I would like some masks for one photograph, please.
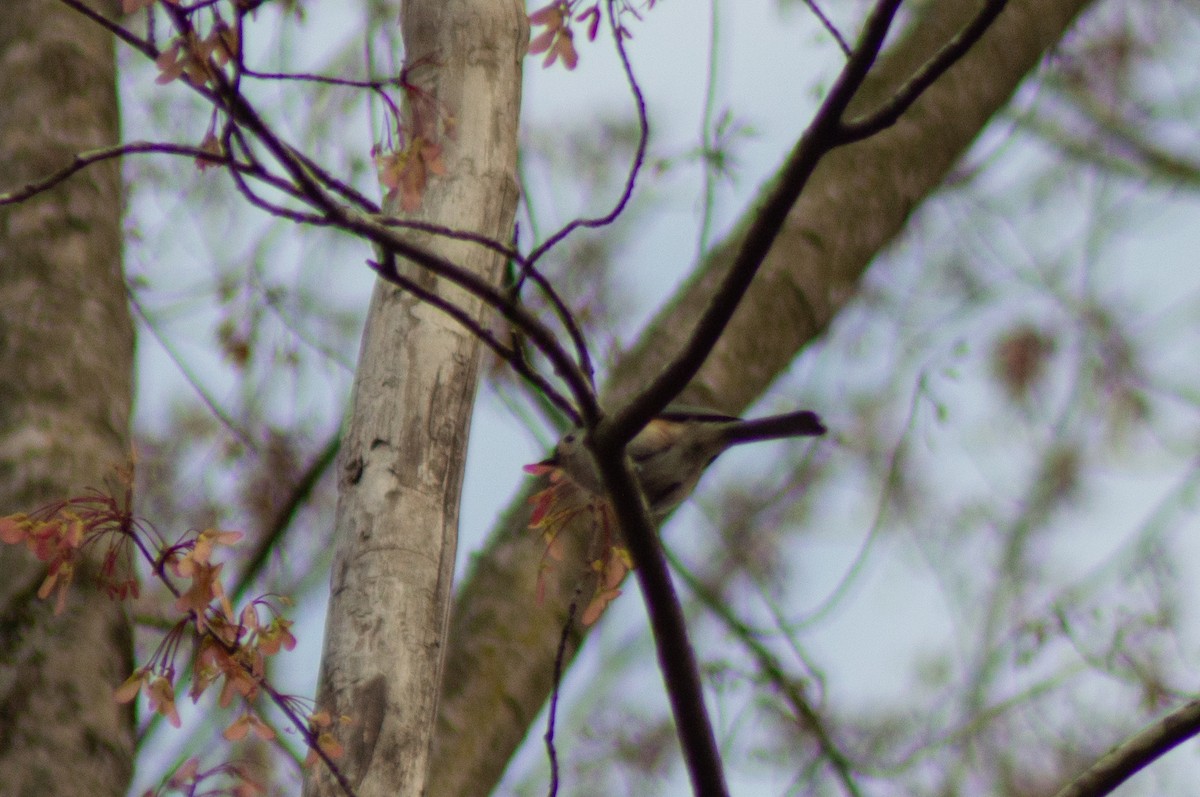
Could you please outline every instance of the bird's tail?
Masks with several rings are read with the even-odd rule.
[[[795,412],[742,422],[734,427],[729,436],[730,444],[800,436],[821,436],[827,431],[814,411],[800,411]]]

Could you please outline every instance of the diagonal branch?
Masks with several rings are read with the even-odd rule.
[[[704,700],[703,686],[695,653],[688,636],[686,618],[672,582],[668,566],[644,496],[634,477],[623,442],[609,449],[593,449],[606,490],[635,567],[635,572],[649,617],[659,663],[694,794],[704,797],[722,797],[728,794],[720,752]]]
[[[1091,767],[1058,792],[1054,797],[1101,797],[1109,794],[1135,774],[1176,747],[1200,734],[1200,700],[1193,700],[1130,738],[1102,757]]]
[[[965,55],[968,50],[981,38],[1007,4],[1007,0],[988,0],[980,11],[969,23],[874,112],[868,115],[841,125],[841,133],[845,144],[860,140],[895,124],[900,117],[933,82]]]
[[[794,148],[783,168],[774,190],[756,211],[754,220],[732,267],[704,313],[696,324],[690,340],[671,364],[644,390],[616,415],[607,428],[598,430],[599,435],[627,441],[669,403],[696,374],[725,328],[784,224],[790,210],[822,157],[843,142],[838,137],[842,115],[865,79],[880,50],[900,4],[900,0],[880,0],[868,18],[858,45],[809,127]]]
[[[787,220],[787,216],[821,159],[832,149],[863,139],[893,124],[934,81],[959,60],[993,23],[1008,0],[991,0],[965,27],[882,105],[877,112],[861,120],[849,123],[841,121],[844,113],[861,86],[877,56],[899,6],[899,0],[882,0],[867,20],[861,39],[830,93],[784,165],[776,185],[756,214],[734,263],[680,354],[651,384],[614,418],[607,433],[627,440],[680,392],[699,370],[729,322]]]

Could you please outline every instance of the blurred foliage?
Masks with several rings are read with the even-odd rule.
[[[1200,16],[1193,6],[1143,0],[1096,7],[980,139],[939,196],[922,206],[903,240],[881,255],[851,306],[763,401],[759,412],[814,406],[833,428],[832,443],[806,448],[775,446],[726,456],[664,536],[695,588],[684,589],[734,781],[760,794],[845,794],[847,776],[866,794],[1045,794],[1133,730],[1192,693],[1197,668],[1194,593],[1200,375],[1195,366],[1200,295],[1193,259],[1200,81],[1193,66]],[[138,423],[139,510],[163,532],[218,525],[272,545],[256,587],[293,594],[324,590],[334,496],[329,470],[282,529],[274,521],[341,425],[370,278],[358,243],[248,211],[228,181],[181,178],[174,161],[128,157],[131,292],[143,314]],[[631,336],[648,305],[639,278],[659,266],[649,242],[689,257],[692,242],[706,239],[713,199],[695,200],[698,181],[745,201],[746,141],[770,120],[746,117],[731,96],[693,147],[656,152],[626,217],[598,234],[577,234],[542,265],[583,322],[602,368]],[[645,685],[659,683],[638,610],[629,602],[600,628],[567,685],[560,737],[565,794],[657,794],[681,777],[665,699],[647,699]],[[579,213],[596,213],[619,191],[637,136],[629,118],[604,115],[524,131],[519,244],[526,248]],[[396,6],[377,2],[335,15],[311,2],[263,7],[250,59],[271,68],[364,78],[396,72]],[[368,155],[382,117],[360,93],[332,86],[267,82],[252,89],[287,135],[367,195],[378,195]],[[122,63],[127,137],[199,143],[208,118],[186,91],[146,91],[155,70],[125,54]],[[538,733],[532,733],[501,791],[541,795],[548,779]],[[524,424],[542,425],[539,404],[493,362],[488,387]],[[1127,794],[1179,793],[1195,762],[1171,758],[1130,784]],[[142,738],[148,767],[210,744],[203,728],[186,745],[150,724]],[[660,241],[659,218],[681,208],[698,218],[694,241]],[[819,24],[796,6],[780,22],[822,40]],[[830,3],[837,24],[858,18],[864,3]],[[716,73],[733,68],[737,55],[721,51]]]

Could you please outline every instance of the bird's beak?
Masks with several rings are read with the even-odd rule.
[[[559,459],[556,451],[549,457],[539,462],[526,465],[522,468],[525,472],[533,475],[541,475],[559,468]]]

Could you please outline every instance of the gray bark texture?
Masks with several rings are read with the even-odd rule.
[[[834,151],[823,160],[801,196],[736,315],[698,375],[679,398],[684,402],[738,414],[772,382],[855,294],[857,283],[876,254],[899,234],[914,208],[935,190],[972,141],[1088,4],[1087,0],[1013,0],[984,38],[891,128],[866,141]],[[524,492],[499,521],[486,547],[477,557],[455,601],[430,792],[437,797],[489,795],[550,693],[555,653],[578,579],[562,577],[541,606],[534,603],[535,583],[544,546],[527,528],[528,508]],[[746,222],[727,241],[717,246],[617,364],[607,391],[607,407],[614,408],[654,377],[683,343],[735,255]],[[932,1],[876,66],[852,107],[851,114],[868,112],[889,95],[975,14],[976,4],[952,0]],[[585,540],[579,539],[575,552],[579,559],[558,564],[560,572],[583,572]],[[573,628],[567,657],[574,655],[583,633]]]
[[[458,506],[481,344],[455,321],[411,295],[381,281],[372,298],[361,348],[350,417],[339,461],[335,553],[325,642],[317,705],[354,721],[342,731],[347,753],[338,764],[360,797],[424,794],[443,661],[456,543]],[[516,162],[522,62],[529,30],[523,8],[517,0],[406,0],[401,18],[407,64],[424,64],[410,76],[456,119],[455,139],[445,141],[445,176],[431,180],[416,218],[506,241],[510,240],[517,198]],[[495,282],[503,263],[498,255],[473,244],[414,233],[412,241]],[[482,318],[480,302],[413,265],[400,263],[400,272]],[[305,787],[309,795],[340,793],[325,769],[317,766]]]
[[[111,161],[88,169],[52,190],[0,212],[0,514],[32,510],[51,501],[110,486],[113,466],[128,462],[134,336],[122,271],[121,188],[119,163]],[[0,792],[7,797],[100,797],[125,794],[132,771],[132,710],[113,701],[113,691],[132,671],[131,633],[122,606],[100,593],[86,568],[77,574],[63,614],[53,615],[54,603],[35,596],[47,569],[22,546],[4,546],[0,553]],[[0,187],[14,188],[65,165],[77,151],[117,144],[119,131],[113,38],[96,24],[50,0],[9,0],[4,6],[0,36]]]

